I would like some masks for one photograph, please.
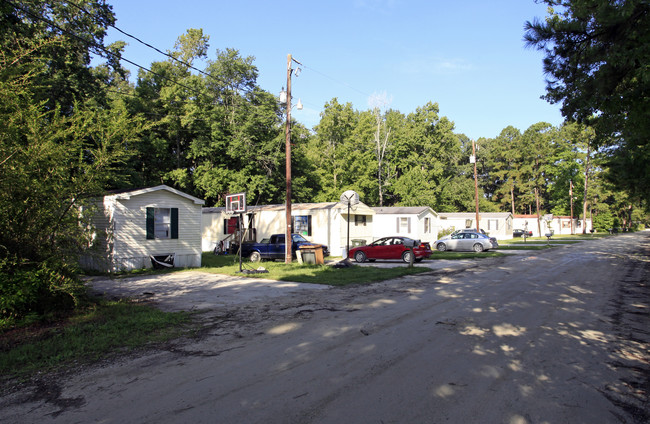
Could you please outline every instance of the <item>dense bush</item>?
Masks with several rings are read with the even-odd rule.
[[[615,218],[611,213],[607,212],[602,212],[597,215],[593,215],[593,227],[596,231],[601,232],[606,232],[610,229],[616,227],[617,220]]]
[[[85,288],[71,267],[61,263],[19,264],[14,258],[2,258],[0,262],[0,318],[18,318],[33,314],[42,315],[51,312],[72,309],[77,305],[85,292]]]

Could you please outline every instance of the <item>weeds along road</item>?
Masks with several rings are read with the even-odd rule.
[[[479,423],[641,423],[650,420],[648,400],[650,321],[648,274],[650,267],[650,233],[642,232],[527,254],[480,261],[478,266],[455,272],[434,272],[373,285],[306,292],[212,310],[200,315],[206,326],[200,338],[177,341],[165,349],[87,369],[61,379],[44,380],[0,399],[0,422],[68,423],[75,422],[127,423]]]

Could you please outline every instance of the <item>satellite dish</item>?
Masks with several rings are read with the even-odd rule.
[[[346,190],[340,197],[340,202],[343,203],[347,204],[351,206],[357,205],[360,201],[358,193],[352,190]]]

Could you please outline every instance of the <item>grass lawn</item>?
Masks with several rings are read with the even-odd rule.
[[[98,301],[65,316],[43,317],[37,322],[4,322],[0,327],[0,382],[13,377],[24,378],[37,371],[42,372],[54,371],[62,367],[73,366],[94,361],[112,354],[123,353],[138,348],[172,339],[191,329],[191,315],[183,312],[169,313],[163,312],[151,306],[124,301]]]
[[[251,274],[245,274],[246,277],[271,279],[275,280],[322,284],[337,286],[368,283],[429,271],[431,269],[416,265],[412,268],[408,268],[408,265],[392,268],[382,268],[354,266],[343,268],[335,268],[330,265],[302,265],[296,262],[289,264],[279,261],[266,261],[253,263],[245,259],[242,264],[242,270],[254,270],[260,267],[266,269],[269,273]],[[207,252],[202,255],[202,271],[237,276],[243,276],[240,272],[238,257],[231,255],[217,255]]]
[[[485,252],[475,253],[477,252],[462,252],[448,251],[442,252],[434,250],[432,254],[428,260],[435,260],[440,259],[451,260],[474,259],[479,259],[493,257],[503,256],[504,254],[492,250]]]
[[[497,250],[542,250],[552,248],[555,246],[543,244],[532,244],[530,243],[526,244],[522,243],[520,244],[505,244],[507,245],[500,244]]]

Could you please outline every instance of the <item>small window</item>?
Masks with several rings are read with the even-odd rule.
[[[355,215],[355,226],[366,226],[367,221],[367,217],[364,215]]]
[[[164,238],[170,238],[171,234],[171,208],[154,208],[154,237],[163,239]]]
[[[178,239],[178,208],[164,208],[146,207],[146,239]]]
[[[424,233],[426,234],[431,233],[431,231],[430,218],[426,217],[425,219],[424,217]]]
[[[498,224],[498,220],[494,219],[488,219],[488,231],[491,230],[498,230],[499,228]]]
[[[311,220],[312,222],[311,215],[304,216],[293,216],[292,219],[293,233],[296,233],[308,237],[312,235]]]
[[[403,233],[410,233],[411,231],[411,218],[407,217],[398,217],[397,220],[397,232],[398,234]]]
[[[473,226],[473,220],[471,219],[466,219],[465,228],[472,228]]]

